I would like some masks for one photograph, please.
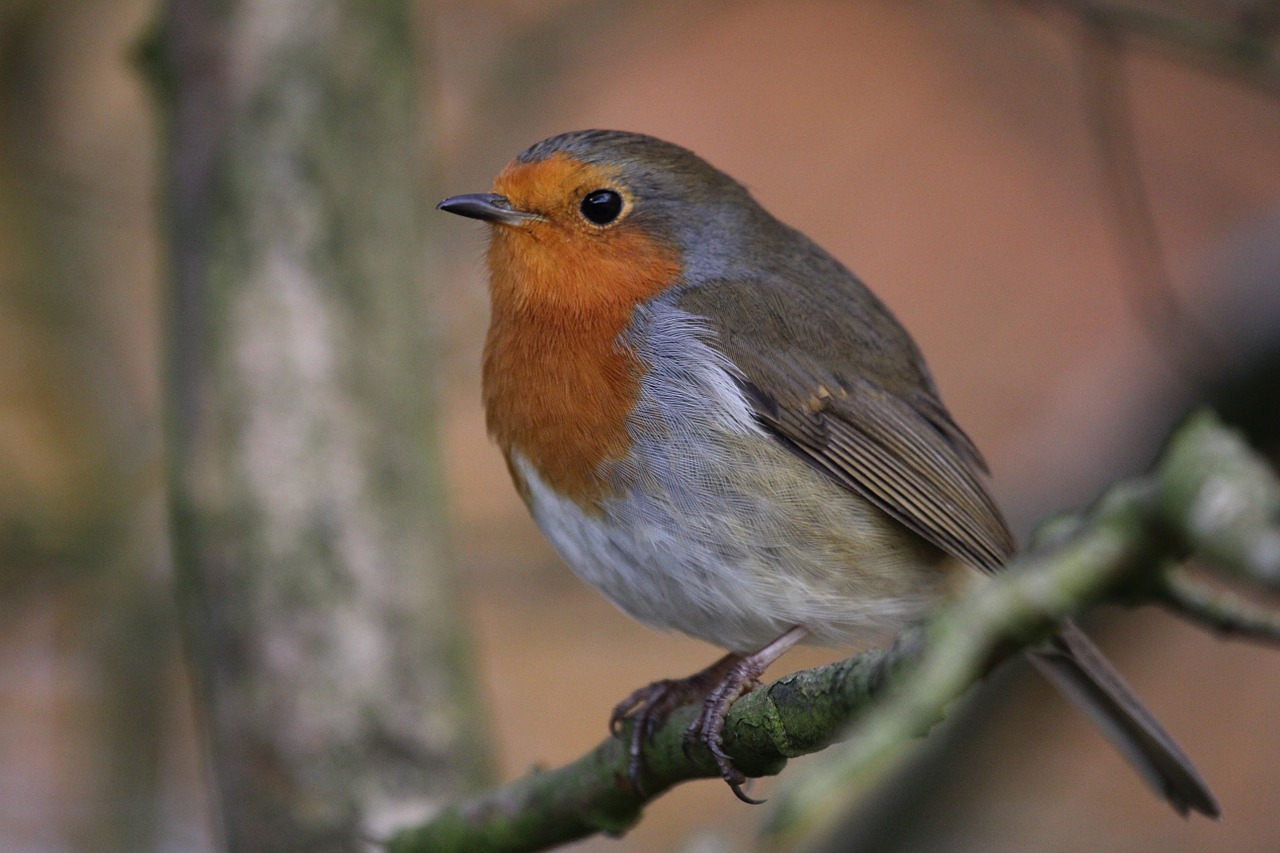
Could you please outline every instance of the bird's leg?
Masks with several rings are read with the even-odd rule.
[[[630,717],[633,723],[628,749],[628,775],[637,792],[644,793],[640,781],[640,773],[643,766],[642,749],[644,741],[650,738],[659,725],[677,708],[692,701],[705,698],[725,679],[727,675],[743,658],[742,654],[730,653],[706,668],[685,678],[659,680],[633,692],[615,706],[610,717],[610,730],[616,737],[623,721]]]
[[[770,665],[807,636],[810,631],[800,626],[795,626],[767,645],[747,655],[738,656],[730,665],[719,682],[706,697],[701,712],[685,732],[685,749],[698,740],[706,744],[713,756],[724,780],[739,799],[750,804],[762,803],[745,794],[742,788],[747,779],[722,749],[722,735],[728,710],[736,699],[758,686],[760,677]],[[730,654],[721,664],[736,656]]]

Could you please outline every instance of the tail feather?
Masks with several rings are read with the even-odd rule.
[[[1067,623],[1048,648],[1040,649],[1029,655],[1031,662],[1058,689],[1088,714],[1131,763],[1150,786],[1184,816],[1191,810],[1216,818],[1221,813],[1217,801],[1188,758],[1140,701],[1100,651],[1073,623]]]

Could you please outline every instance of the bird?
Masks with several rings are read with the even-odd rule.
[[[629,776],[639,790],[645,740],[677,706],[702,701],[687,738],[706,743],[732,792],[746,802],[745,777],[723,750],[721,735],[731,702],[757,685],[766,667],[800,642],[840,647],[871,641],[918,624],[1013,557],[1015,541],[987,486],[984,458],[947,411],[919,347],[880,299],[830,253],[765,210],[743,185],[684,147],[641,133],[584,129],[556,135],[527,147],[496,176],[489,192],[448,196],[437,209],[487,223],[490,320],[483,351],[482,392],[487,427],[532,518],[572,570],[628,615],[651,626],[683,633],[726,649],[727,654],[701,672],[644,686],[617,704],[609,719],[616,735],[630,718]],[[1099,725],[1149,785],[1179,813],[1220,814],[1217,801],[1190,761],[1081,630],[1067,621],[1049,643],[1028,653],[1029,660]],[[835,216],[850,200],[823,198]]]

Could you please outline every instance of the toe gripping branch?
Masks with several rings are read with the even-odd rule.
[[[701,710],[684,731],[683,751],[691,760],[698,744],[707,747],[722,777],[738,799],[751,805],[764,802],[752,798],[743,791],[748,778],[724,751],[722,738],[729,709],[738,698],[759,686],[759,679],[770,665],[807,636],[809,631],[800,627],[794,627],[772,642],[749,654],[730,653],[705,669],[685,678],[660,680],[635,691],[615,706],[610,716],[610,730],[617,737],[625,719],[632,721],[628,746],[628,777],[636,792],[642,796],[647,793],[642,778],[644,774],[644,748],[660,725],[679,707],[702,699]]]

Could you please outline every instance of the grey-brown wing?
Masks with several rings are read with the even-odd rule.
[[[911,404],[858,377],[835,388],[818,387],[811,403],[786,405],[751,378],[741,378],[742,385],[762,422],[778,439],[819,470],[866,499],[934,545],[974,566],[991,571],[1003,564],[1013,550],[1013,542],[1002,517],[979,478],[979,471],[964,450],[968,440],[957,446],[947,433],[958,432],[952,423],[939,424]]]
[[[884,308],[872,298],[871,309],[884,313],[868,318],[866,304],[837,307],[861,312],[850,319],[809,310],[766,325],[770,329],[787,328],[783,335],[743,334],[743,324],[759,323],[759,311],[784,311],[791,308],[765,285],[726,284],[716,303],[715,342],[739,372],[735,377],[768,431],[813,467],[869,501],[938,548],[988,572],[1002,565],[1015,550],[1011,534],[981,479],[985,469],[980,455],[943,407],[915,346]],[[698,304],[710,295],[705,292],[685,303],[697,313]]]

